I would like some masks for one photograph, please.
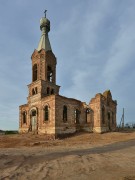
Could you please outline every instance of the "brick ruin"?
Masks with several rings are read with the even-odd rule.
[[[95,132],[99,133],[116,130],[116,121],[117,101],[113,100],[110,90],[105,91],[103,94],[99,93],[95,95],[95,97],[91,99],[89,104],[84,103],[77,99],[69,98],[59,95],[60,86],[56,85],[56,67],[57,61],[55,56],[52,51],[48,35],[48,33],[50,30],[50,21],[46,17],[42,17],[40,21],[40,28],[42,32],[41,38],[37,49],[35,49],[31,57],[32,63],[32,82],[28,86],[29,93],[27,99],[27,104],[21,105],[19,108],[19,133],[33,133],[44,134],[57,137],[61,135],[65,135],[75,133],[76,131],[80,131]]]

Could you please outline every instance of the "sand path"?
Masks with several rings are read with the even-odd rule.
[[[31,180],[41,180],[43,179],[48,180],[52,179],[57,180],[68,179],[83,180],[87,179],[96,180],[115,180],[120,179],[131,180],[135,179],[135,140],[130,140],[123,142],[118,142],[110,144],[103,145],[93,147],[92,145],[88,145],[80,147],[53,147],[34,147],[30,148],[26,147],[16,148],[0,148],[0,179],[26,180],[26,179]]]

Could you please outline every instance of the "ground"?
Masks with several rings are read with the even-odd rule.
[[[71,137],[65,139],[49,140],[45,140],[45,136],[35,135],[0,135],[0,179],[6,180],[10,179],[19,180],[34,179],[39,180],[45,179],[46,180],[62,180],[60,179],[80,180],[131,180],[135,179],[135,132],[113,132],[111,133],[100,134],[88,133],[79,133]]]

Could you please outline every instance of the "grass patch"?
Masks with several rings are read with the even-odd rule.
[[[18,131],[7,130],[6,132],[5,130],[5,135],[18,134]]]

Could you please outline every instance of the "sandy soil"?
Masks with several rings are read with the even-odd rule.
[[[64,139],[50,140],[45,140],[45,136],[33,135],[0,135],[0,179],[6,180],[10,179],[17,180],[43,180],[41,179],[50,180],[61,180],[65,179],[76,180],[129,180],[135,180],[135,132],[114,132],[112,133],[101,134],[97,134],[91,133],[92,134],[81,133],[69,138]]]

